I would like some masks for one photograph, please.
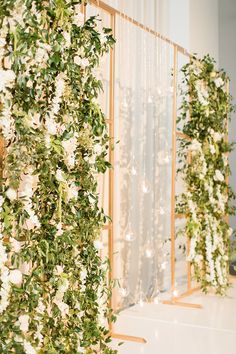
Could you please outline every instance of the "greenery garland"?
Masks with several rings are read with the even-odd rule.
[[[101,228],[107,218],[98,205],[96,174],[105,171],[109,165],[107,158],[109,139],[104,116],[96,101],[98,94],[102,87],[101,82],[95,78],[95,71],[101,57],[114,42],[110,29],[98,30],[96,17],[91,17],[84,24],[84,17],[80,10],[82,1],[66,0],[2,0],[0,4],[0,125],[5,143],[4,175],[1,180],[0,213],[1,232],[0,237],[0,352],[5,354],[66,353],[117,353],[108,347],[109,337],[106,322],[114,320],[113,315],[107,304],[111,289],[107,284],[107,263],[102,262],[98,250],[101,245],[99,239]]]
[[[228,126],[229,115],[232,110],[231,97],[226,90],[226,86],[229,79],[223,70],[217,71],[214,60],[207,55],[201,60],[193,57],[190,62],[181,69],[184,76],[183,84],[188,88],[183,93],[183,99],[179,121],[183,121],[183,131],[190,139],[180,141],[180,147],[179,156],[182,166],[179,170],[182,174],[186,190],[180,197],[177,204],[177,211],[188,215],[185,232],[190,241],[190,248],[188,258],[194,268],[194,275],[201,285],[202,289],[206,292],[210,287],[215,289],[216,293],[224,294],[229,286],[229,265],[230,237],[232,230],[226,221],[225,216],[234,213],[234,207],[230,206],[230,201],[235,195],[226,182],[230,172],[228,161],[228,154],[232,149],[234,145],[227,142]]]

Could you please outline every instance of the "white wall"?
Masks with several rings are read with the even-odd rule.
[[[190,52],[196,53],[200,56],[203,56],[208,53],[215,58],[218,63],[219,55],[219,42],[218,9],[218,0],[189,0],[189,22],[190,44]]]
[[[219,0],[219,27],[220,31],[219,42],[219,50],[220,54],[219,58],[220,66],[224,68],[228,74],[231,80],[230,87],[231,94],[234,98],[234,104],[236,104],[236,41],[235,37],[236,33],[236,0]],[[236,148],[232,154],[231,152],[230,160],[230,164],[232,172],[232,175],[230,179],[230,184],[236,192]],[[232,114],[232,120],[230,124],[229,137],[231,141],[236,140],[236,114]],[[235,216],[230,219],[232,228],[236,228],[236,217]]]

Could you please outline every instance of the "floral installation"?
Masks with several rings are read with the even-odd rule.
[[[230,238],[232,231],[226,220],[226,216],[234,213],[234,208],[230,204],[230,200],[234,198],[234,194],[227,182],[230,171],[228,160],[228,154],[233,149],[233,145],[227,141],[229,115],[232,110],[231,97],[226,89],[228,80],[226,73],[222,70],[216,70],[214,60],[207,56],[200,60],[195,57],[191,58],[190,62],[182,68],[184,86],[188,88],[182,94],[181,113],[177,121],[183,121],[183,132],[189,138],[180,140],[179,158],[181,165],[179,171],[183,178],[186,192],[177,198],[177,212],[188,214],[185,232],[190,241],[190,248],[188,254],[188,260],[193,265],[194,275],[197,281],[201,284],[202,290],[206,293],[211,287],[219,294],[225,294],[229,286],[229,268]]]
[[[110,142],[104,116],[97,102],[98,95],[103,85],[94,75],[102,55],[109,51],[114,42],[110,29],[98,30],[97,17],[91,17],[84,24],[84,16],[81,12],[82,1],[68,0],[7,0],[0,3],[0,121],[1,135],[5,145],[0,200],[0,352],[5,354],[66,353],[117,353],[109,347],[110,338],[107,324],[114,320],[113,312],[108,306],[111,288],[107,281],[107,262],[102,261],[99,255],[101,228],[108,218],[98,206],[97,174],[105,172],[108,167],[107,156]]]

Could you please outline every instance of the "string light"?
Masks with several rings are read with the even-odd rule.
[[[177,297],[179,293],[177,289],[174,289],[172,293],[174,298],[176,298]]]
[[[146,180],[144,180],[142,184],[142,190],[144,194],[148,194],[150,191],[150,185],[148,181]]]
[[[125,234],[125,239],[127,242],[131,242],[135,240],[135,235],[132,229],[131,230],[131,226],[130,225],[127,229],[127,230]]]
[[[129,294],[129,288],[127,287],[123,287],[119,288],[119,293],[122,298],[126,298]]]
[[[153,258],[155,253],[154,254],[154,249],[150,242],[149,241],[145,248],[145,254],[146,258]]]

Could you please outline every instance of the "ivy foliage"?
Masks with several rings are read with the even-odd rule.
[[[102,261],[98,248],[101,229],[107,218],[98,203],[96,174],[105,172],[110,166],[107,160],[109,141],[105,117],[96,101],[103,84],[94,76],[100,60],[115,42],[110,29],[99,30],[97,17],[91,17],[84,23],[80,8],[82,1],[66,0],[0,0],[0,125],[5,143],[4,172],[1,182],[0,288],[0,352],[5,354],[64,353],[117,353],[109,347],[110,338],[107,324],[115,319],[108,304],[111,291],[107,281],[107,263]]]
[[[186,236],[190,241],[190,247],[188,259],[193,266],[195,277],[205,292],[212,288],[219,294],[224,294],[229,286],[229,267],[230,237],[232,232],[226,220],[226,216],[234,214],[235,210],[230,201],[236,196],[228,184],[228,177],[230,173],[230,168],[228,162],[228,155],[232,150],[234,144],[227,141],[230,114],[233,109],[230,95],[227,90],[229,79],[223,70],[217,70],[213,59],[208,55],[201,59],[194,57],[182,68],[183,78],[183,85],[186,89],[182,93],[182,103],[178,122],[183,123],[183,132],[189,138],[180,140],[179,160],[181,164],[179,171],[182,175],[185,185],[186,192],[178,198],[177,209],[178,213],[186,213],[188,217],[185,229]]]

